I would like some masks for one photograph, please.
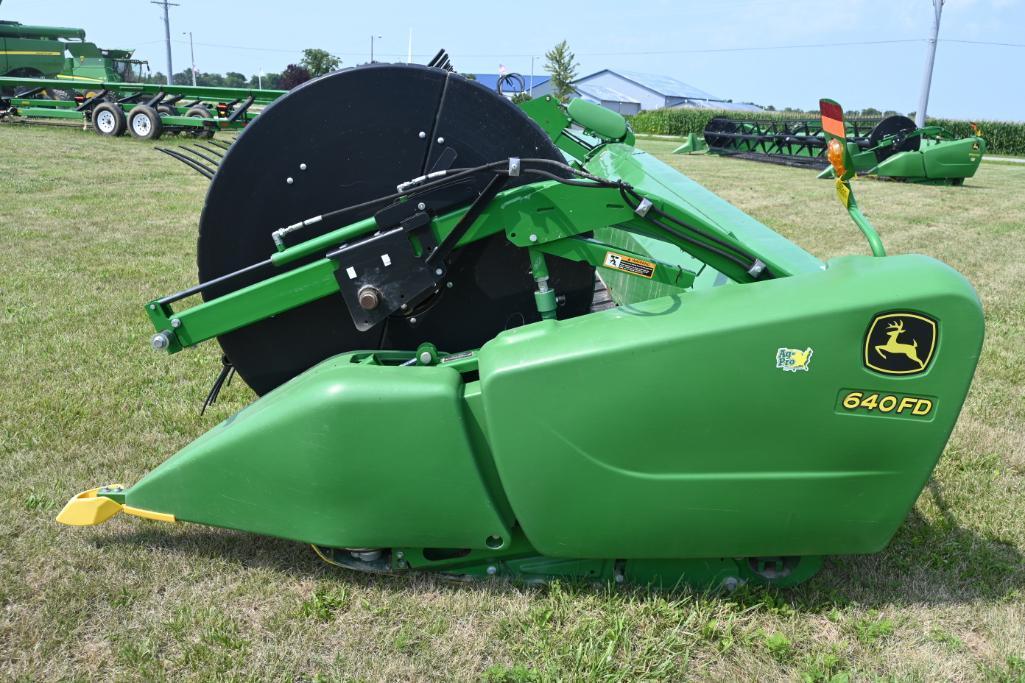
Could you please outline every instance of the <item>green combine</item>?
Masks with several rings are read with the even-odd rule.
[[[24,25],[17,22],[0,20],[0,76],[27,78],[46,78],[67,81],[69,86],[102,82],[129,82],[138,79],[141,68],[147,65],[144,61],[133,59],[133,50],[103,49],[86,40],[85,29]]]
[[[212,525],[303,542],[331,564],[369,573],[434,572],[458,578],[505,577],[528,582],[562,578],[665,586],[794,585],[817,573],[823,556],[880,552],[902,524],[942,453],[971,383],[983,337],[983,313],[973,287],[954,269],[925,255],[886,255],[876,232],[858,211],[850,189],[854,152],[831,105],[822,105],[839,196],[872,245],[873,254],[819,259],[637,147],[623,117],[579,99],[564,107],[548,96],[518,106],[444,67],[375,64],[337,72],[303,84],[269,106],[226,152],[209,188],[198,229],[199,284],[145,303],[155,349],[171,354],[216,338],[225,356],[207,404],[236,372],[260,397],[130,485],[94,487],[74,497],[57,517],[65,525],[95,525],[121,512],[148,520]]]
[[[986,141],[979,135],[961,138],[938,126],[917,127],[911,119],[897,115],[878,120],[846,121],[845,138],[856,147],[851,159],[856,174],[920,183],[960,185],[975,174],[986,150]],[[708,121],[701,140],[693,134],[674,152],[683,154],[706,151],[717,155],[820,169],[820,177],[830,178],[834,175],[825,155],[827,138],[818,120],[740,120],[718,117]]]

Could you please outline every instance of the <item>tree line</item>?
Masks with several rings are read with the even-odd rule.
[[[306,81],[338,69],[342,66],[342,60],[323,49],[310,48],[303,51],[302,59],[296,64],[288,64],[283,71],[248,76],[240,72],[230,71],[224,74],[196,71],[196,86],[237,88],[289,90]],[[173,85],[192,85],[192,71],[187,69],[172,74]],[[158,71],[142,77],[142,82],[159,84],[166,83],[166,75]]]
[[[342,60],[323,49],[312,48],[303,50],[302,57],[298,63],[288,64],[283,71],[247,76],[240,72],[230,71],[224,74],[203,72],[196,73],[196,84],[202,86],[236,88],[289,90],[306,81],[338,69],[342,66]],[[545,70],[550,74],[553,94],[562,101],[568,100],[574,93],[573,81],[577,78],[579,64],[565,39],[545,53]],[[900,114],[893,110],[883,111],[871,107],[861,110],[849,110],[844,113],[849,117],[881,118]],[[787,107],[780,109],[769,105],[764,107],[765,111],[800,114],[818,115],[818,111]],[[192,74],[188,69],[173,74],[172,83],[176,85],[192,85]],[[144,83],[166,83],[166,78],[160,71],[141,78]],[[529,98],[529,94],[517,93],[513,98],[514,103]],[[474,74],[462,74],[468,78],[475,79]],[[914,111],[907,115],[913,119]]]

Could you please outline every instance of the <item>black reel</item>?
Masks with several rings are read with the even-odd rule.
[[[870,149],[878,146],[884,139],[895,136],[894,144],[875,150],[876,161],[881,162],[898,152],[911,151],[916,151],[920,148],[921,140],[920,136],[908,136],[918,128],[910,118],[898,115],[885,118],[872,129],[868,139]]]
[[[263,260],[275,250],[272,232],[312,217],[393,194],[397,185],[440,168],[469,168],[514,157],[565,160],[548,136],[516,106],[484,86],[444,69],[414,65],[375,64],[336,72],[302,85],[264,110],[243,132],[225,155],[209,189],[200,223],[198,250],[199,279],[204,282]],[[502,330],[539,320],[528,255],[499,234],[449,252],[425,271],[422,255],[408,253],[394,230],[416,231],[418,218],[408,214],[398,221],[380,220],[385,229],[371,243],[343,245],[333,256],[353,248],[363,248],[362,282],[356,283],[343,268],[338,273],[342,294],[321,299],[219,337],[224,352],[239,375],[261,395],[334,354],[357,349],[413,349],[426,340],[449,352],[479,347]],[[563,319],[589,312],[595,280],[592,265],[549,258],[550,284],[565,299],[558,315]],[[473,204],[494,176],[483,172],[457,187],[422,198],[428,213]],[[284,237],[289,246],[358,220],[395,209],[382,202],[304,228]],[[241,276],[203,291],[207,301],[266,278],[264,272]],[[375,258],[381,269],[403,266],[409,278],[368,272]],[[286,266],[293,269],[327,254],[318,254]],[[531,180],[510,177],[503,190]],[[400,297],[414,292],[404,309]],[[385,266],[380,256],[387,255],[393,266]],[[388,282],[388,293],[374,283]]]

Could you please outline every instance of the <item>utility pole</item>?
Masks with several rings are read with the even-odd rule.
[[[173,71],[172,62],[172,56],[170,32],[169,11],[169,6],[179,6],[178,3],[173,3],[166,0],[151,0],[151,4],[159,5],[163,6],[164,14],[165,34],[167,65],[167,72],[166,81],[168,85],[172,84]]]
[[[919,103],[916,113],[916,124],[919,128],[924,127],[929,97],[940,24],[942,8],[945,0],[932,0],[934,8],[934,17],[932,37],[929,41],[928,46],[926,65]]]
[[[413,34],[413,30],[411,27],[409,30],[408,44],[407,59],[407,64],[412,62],[412,56]]]
[[[183,35],[188,35],[189,39],[191,61],[192,85],[195,86],[197,85],[196,78],[196,69],[194,52],[193,35],[191,31],[187,32],[184,32]]]
[[[370,37],[371,42],[370,55],[370,63],[373,64],[374,62],[374,44],[375,36],[372,34]],[[381,39],[381,36],[376,36],[376,39]]]
[[[531,56],[530,78],[529,87],[529,94],[531,98],[533,97],[534,77],[534,67],[535,57]]]

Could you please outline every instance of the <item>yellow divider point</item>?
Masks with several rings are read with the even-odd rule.
[[[122,509],[122,505],[108,498],[96,495],[100,488],[95,488],[81,493],[72,498],[57,516],[56,521],[63,524],[77,526],[85,526],[99,524],[114,516]]]
[[[174,523],[176,519],[173,514],[157,512],[120,504],[109,498],[98,494],[101,488],[95,488],[83,492],[72,498],[58,515],[56,521],[63,524],[77,526],[84,526],[100,524],[120,512],[146,519],[170,523]],[[116,488],[123,488],[117,484]]]

